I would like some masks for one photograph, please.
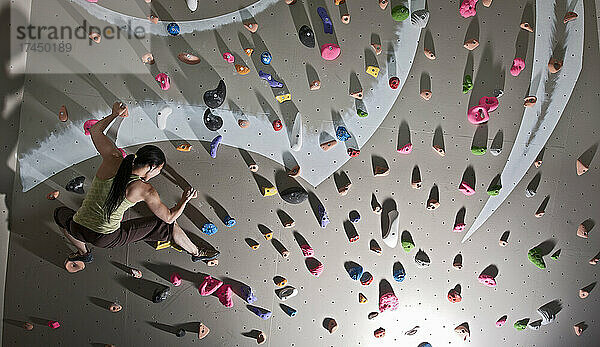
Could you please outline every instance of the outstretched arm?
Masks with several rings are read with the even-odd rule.
[[[120,102],[116,102],[113,106],[111,115],[105,117],[90,128],[90,132],[93,143],[103,159],[108,159],[121,158],[121,154],[116,145],[103,133],[106,129],[116,117],[120,116],[124,117],[128,116],[128,111],[127,106]]]

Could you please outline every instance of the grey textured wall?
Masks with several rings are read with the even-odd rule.
[[[592,161],[588,174],[576,176],[575,159],[598,144],[599,73],[596,4],[585,1],[584,67],[565,112],[545,150],[542,168],[532,167],[515,191],[474,237],[465,243],[451,230],[459,209],[466,208],[465,223],[469,226],[485,202],[487,185],[503,168],[522,116],[522,97],[527,94],[530,69],[517,78],[504,74],[514,56],[525,52],[527,66],[531,66],[533,39],[517,27],[528,10],[525,1],[512,2],[496,0],[489,9],[479,5],[475,22],[458,16],[458,1],[430,2],[431,18],[421,40],[409,78],[389,115],[359,155],[341,168],[353,184],[347,196],[339,196],[333,176],[315,188],[288,178],[281,166],[266,158],[228,147],[220,147],[217,159],[211,159],[201,142],[192,142],[192,153],[177,152],[171,142],[160,143],[173,170],[153,181],[166,205],[175,204],[183,185],[191,184],[201,191],[179,222],[187,230],[217,247],[222,253],[218,268],[190,263],[189,258],[172,250],[156,251],[144,243],[113,250],[94,249],[96,260],[79,274],[68,274],[61,265],[70,251],[52,219],[52,210],[61,204],[77,209],[83,198],[61,188],[73,177],[85,174],[88,184],[100,162],[98,157],[59,172],[48,181],[23,194],[18,183],[12,188],[11,229],[4,314],[4,346],[81,346],[111,343],[121,346],[201,345],[206,346],[252,346],[256,342],[243,334],[256,329],[266,332],[269,346],[415,346],[426,340],[434,346],[464,344],[452,330],[459,324],[468,321],[471,331],[470,345],[545,346],[595,346],[599,338],[597,288],[586,300],[578,297],[579,289],[597,281],[598,268],[587,263],[600,249],[595,229],[586,241],[574,235],[578,225],[586,219],[598,220],[598,159]],[[46,136],[56,120],[56,110],[67,98],[85,110],[112,102],[116,97],[136,101],[145,97],[144,88],[152,84],[152,76],[68,74],[26,75],[20,130]],[[344,107],[347,88],[330,65],[326,69],[320,57],[277,48],[297,38],[287,5],[282,2],[255,18],[259,22],[276,22],[281,30],[260,32],[272,51],[288,59],[288,70],[279,71],[295,90],[307,90],[304,64],[312,64],[331,85],[297,103],[302,112],[330,122],[330,109]],[[347,1],[353,19],[349,27],[342,27],[332,2],[327,1],[342,46],[351,51],[339,60],[340,69],[362,69],[371,34],[379,32],[379,10],[376,1],[363,2]],[[485,133],[476,134],[465,118],[469,97],[461,93],[463,71],[474,71],[476,92],[483,83],[504,83],[505,94]],[[210,274],[232,284],[249,284],[259,298],[257,305],[273,311],[271,320],[261,321],[235,296],[235,307],[226,310],[215,297],[201,297],[196,290],[203,274]],[[418,248],[409,252],[385,247],[380,237],[387,218],[372,214],[370,204],[373,193],[386,210],[396,206],[400,212],[400,230],[409,230]],[[269,93],[261,81],[254,77],[249,84],[230,83],[229,97],[248,114],[277,106],[274,100],[257,101],[256,93]],[[515,331],[511,324],[522,318],[538,319],[536,308],[558,298],[564,307],[554,322],[537,330]],[[280,190],[299,183],[312,193],[310,201],[293,207],[277,196],[262,198],[258,188],[266,179]],[[213,32],[204,32],[188,38],[216,71],[231,71],[220,56]],[[388,279],[400,301],[400,308],[368,321],[367,314],[377,309],[380,281]],[[281,274],[301,293],[284,303],[299,310],[293,319],[281,310],[272,277]],[[308,273],[293,230],[304,237],[326,268],[318,279]],[[475,156],[469,151],[475,135],[489,144],[500,129],[504,135],[504,152],[499,156]],[[546,241],[562,254],[557,262],[546,257],[547,269],[539,270],[527,260],[527,250]],[[154,304],[148,299],[154,289],[166,285],[172,270],[183,274],[185,281],[165,303]],[[343,268],[346,261],[358,262],[375,277],[368,287],[351,280]],[[465,169],[472,165],[477,181],[477,194],[466,199],[457,189]],[[477,282],[477,277],[489,264],[498,267],[497,288],[487,288]],[[184,0],[170,2],[154,0],[175,18],[189,19]],[[274,245],[261,236],[260,224],[270,229],[292,255],[282,259]],[[248,33],[236,24],[219,29],[219,35],[232,46],[239,47],[238,32]],[[407,157],[396,153],[397,140],[406,135],[405,121],[415,150]],[[314,215],[315,200],[325,205],[332,223],[321,230]],[[424,208],[432,185],[439,186],[441,207],[433,212]],[[354,226],[361,238],[350,244],[347,234],[354,232],[347,221],[350,210],[359,210],[362,220]],[[423,75],[430,75],[434,97],[428,103],[418,96]],[[442,131],[447,154],[443,159],[430,149],[437,128]],[[382,178],[372,176],[372,161],[382,158],[389,164],[391,175]],[[482,45],[471,53],[461,47],[467,32],[477,31]],[[181,82],[183,93],[200,94],[204,89],[201,75],[198,80]],[[392,266],[397,260],[405,266],[408,275],[402,284],[392,281]],[[542,176],[535,198],[525,198],[525,188],[538,172]],[[415,191],[409,186],[413,166],[419,166],[424,188]],[[431,257],[431,267],[417,268],[413,259],[420,248]],[[207,338],[198,342],[192,331],[199,321],[213,330]],[[462,288],[462,303],[452,304],[446,298],[447,292],[459,283]],[[198,230],[207,219],[215,223],[221,231],[209,238]],[[143,280],[136,280],[123,273],[120,263],[143,270]],[[297,222],[294,230],[284,229],[278,216],[283,210]],[[341,327],[331,335],[322,326],[323,318],[334,317]],[[218,220],[224,209],[238,221],[231,230]],[[126,11],[135,1],[106,1],[106,7]],[[171,49],[167,38],[152,42],[156,52],[167,54]],[[432,61],[423,56],[423,45],[434,43],[437,59]],[[551,196],[545,214],[540,220],[533,215],[546,196]],[[110,313],[104,305],[116,299],[125,307],[120,313]],[[573,332],[573,325],[584,320],[590,327],[578,338]],[[246,167],[249,156],[261,166],[257,175],[252,175]],[[61,189],[60,201],[47,201],[44,196],[52,189]],[[381,257],[368,250],[372,238],[384,248]],[[509,246],[502,248],[497,244],[502,232],[510,230]],[[451,263],[458,252],[463,256],[463,270],[455,270]],[[42,325],[48,320],[59,320],[63,327],[54,331]],[[375,340],[372,332],[381,326],[386,329],[386,338]],[[18,326],[24,321],[35,322],[36,328],[29,333]],[[191,331],[180,340],[171,333],[179,327]],[[496,329],[494,322],[506,313],[508,325]],[[256,252],[247,247],[246,237],[261,243]],[[129,218],[149,212],[140,206],[125,217]],[[419,324],[418,334],[407,337],[403,332]],[[358,304],[358,292],[369,298],[368,304]],[[307,11],[313,11],[321,1],[308,1]],[[211,5],[210,10],[221,15],[224,8]],[[37,12],[34,1],[32,15],[50,15]],[[75,114],[76,119],[87,119],[89,115]],[[315,30],[322,28],[312,17]]]

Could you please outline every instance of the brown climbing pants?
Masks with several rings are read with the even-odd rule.
[[[77,212],[67,207],[62,206],[54,210],[54,218],[57,225],[66,229],[69,234],[79,241],[86,242],[100,248],[110,248],[117,247],[140,241],[166,241],[170,239],[173,231],[173,224],[168,224],[157,217],[153,216],[132,219],[121,222],[119,229],[109,234],[98,233],[73,221],[73,215]]]

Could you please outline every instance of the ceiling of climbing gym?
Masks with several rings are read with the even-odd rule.
[[[599,346],[598,279],[600,244],[597,233],[600,172],[596,153],[600,136],[599,32],[596,2],[579,0],[456,0],[444,1],[404,0],[32,0],[6,3],[0,8],[3,20],[2,155],[2,203],[5,275],[2,346],[251,346],[261,343],[270,347],[347,346]],[[163,150],[167,162],[161,174],[149,181],[168,207],[175,206],[188,186],[199,190],[176,221],[195,244],[219,250],[217,261],[192,262],[185,251],[147,240],[109,249],[90,245],[94,262],[68,261],[74,249],[53,218],[57,207],[80,208],[102,161],[87,131],[119,101],[128,108],[128,116],[115,118],[105,132],[125,156],[150,143]],[[124,220],[153,215],[142,201],[124,213]]]

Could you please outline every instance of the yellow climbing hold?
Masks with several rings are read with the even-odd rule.
[[[251,48],[248,48],[244,49],[244,51],[247,56],[251,56],[253,52],[253,49]]]
[[[365,294],[359,293],[359,303],[363,304],[368,302],[368,299],[363,295]]]
[[[378,72],[379,74],[380,68],[378,67],[372,66],[368,66],[366,69],[366,73],[376,78],[378,77]]]
[[[265,198],[266,197],[272,196],[277,194],[277,189],[274,187],[262,187],[262,194]]]
[[[262,235],[264,236],[266,240],[271,240],[273,236],[273,232],[269,232]]]
[[[286,101],[291,100],[291,94],[289,93],[287,94],[285,94],[276,96],[277,101],[280,103],[282,103]]]
[[[157,241],[155,247],[156,250],[160,250],[165,249],[171,247],[171,242],[169,241]]]

